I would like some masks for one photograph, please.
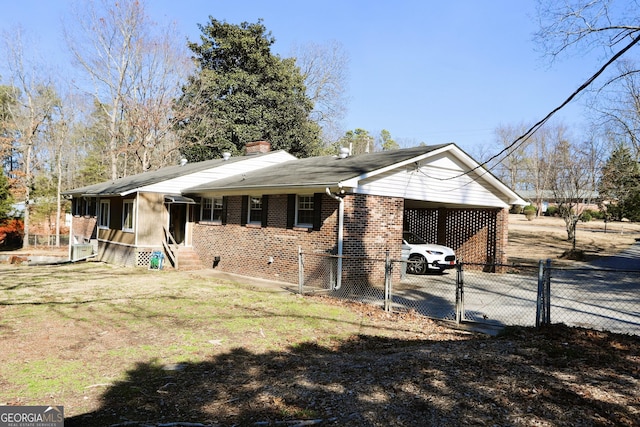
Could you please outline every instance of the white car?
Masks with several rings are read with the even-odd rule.
[[[420,237],[410,232],[403,232],[403,246],[406,247],[409,253],[408,258],[407,273],[412,274],[425,274],[428,270],[443,272],[444,270],[454,268],[456,263],[456,259],[455,252],[451,248],[440,245],[427,243]]]

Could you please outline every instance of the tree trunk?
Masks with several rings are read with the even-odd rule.
[[[57,161],[56,166],[58,178],[57,179],[57,189],[56,210],[55,229],[56,237],[55,246],[60,248],[60,228],[61,206],[61,200],[62,178],[61,155],[58,151],[57,157]]]
[[[32,142],[28,142],[27,147],[25,159],[25,200],[24,221],[24,225],[23,248],[26,248],[30,246],[29,240],[30,216],[29,212],[30,210],[30,201],[31,183],[32,179],[31,174],[31,166],[32,146]]]

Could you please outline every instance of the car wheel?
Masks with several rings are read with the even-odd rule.
[[[409,257],[407,268],[407,273],[412,274],[425,274],[428,268],[428,264],[426,260],[423,256],[418,254],[414,254]]]

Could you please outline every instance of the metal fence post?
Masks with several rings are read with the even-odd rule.
[[[392,265],[389,254],[389,250],[387,250],[385,257],[385,279],[384,302],[384,308],[387,312],[391,311],[391,285]]]
[[[545,311],[546,317],[545,321],[547,325],[550,325],[551,323],[550,309],[551,305],[550,301],[551,297],[551,259],[547,259],[546,265],[545,288],[545,297],[546,307]]]
[[[463,266],[461,262],[456,264],[456,323],[460,324],[464,318],[464,287],[463,270]]]
[[[298,255],[298,259],[299,275],[298,279],[299,283],[299,293],[303,295],[304,279],[304,272],[303,253],[301,247],[302,246],[299,246]]]
[[[539,259],[538,270],[538,283],[537,296],[536,315],[535,326],[540,327],[543,322],[545,317],[544,313],[546,306],[544,303],[545,294],[544,289],[544,270],[543,261]]]

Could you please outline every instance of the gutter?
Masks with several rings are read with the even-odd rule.
[[[337,253],[338,257],[337,264],[337,278],[336,283],[333,290],[337,290],[341,288],[342,277],[343,261],[342,257],[343,253],[344,227],[344,200],[336,194],[332,194],[328,186],[326,189],[326,194],[339,202],[338,223],[338,232]]]

